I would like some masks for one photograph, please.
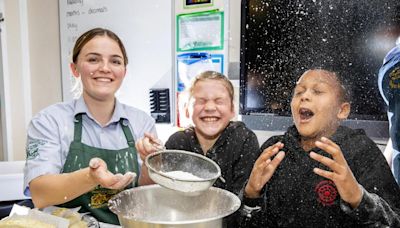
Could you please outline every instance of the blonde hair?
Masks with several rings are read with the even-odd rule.
[[[204,71],[196,76],[193,80],[191,86],[189,90],[189,100],[192,96],[194,91],[194,88],[197,82],[207,80],[218,80],[222,82],[227,90],[228,90],[229,95],[233,108],[234,92],[234,88],[230,80],[224,75],[218,72],[214,71]]]

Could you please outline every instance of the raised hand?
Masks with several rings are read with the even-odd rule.
[[[260,192],[264,185],[269,181],[276,169],[283,159],[285,155],[284,151],[279,151],[283,148],[284,144],[279,142],[267,148],[266,148],[256,161],[254,165],[248,182],[245,188],[245,193],[246,197],[251,198],[256,198],[260,196]],[[276,155],[272,160],[270,158]]]
[[[136,177],[136,174],[132,172],[128,172],[123,175],[119,173],[118,174],[114,174],[110,172],[107,168],[107,165],[102,159],[98,158],[92,158],[89,163],[89,167],[90,169],[89,174],[94,180],[94,181],[100,185],[105,188],[114,189],[122,189],[132,182]]]
[[[319,168],[314,168],[314,172],[319,175],[328,179],[332,180],[335,184],[341,197],[344,201],[348,203],[354,208],[358,207],[359,203],[361,202],[362,196],[362,191],[359,185],[347,163],[340,148],[337,144],[325,137],[322,137],[320,141],[316,141],[315,145],[331,155],[332,159],[318,154],[314,152],[310,152],[310,157],[315,160],[323,164],[328,167],[332,171],[323,170]]]

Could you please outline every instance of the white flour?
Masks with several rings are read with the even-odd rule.
[[[168,172],[161,172],[164,174],[172,178],[176,179],[189,181],[194,180],[204,180],[204,179],[194,175],[192,173],[181,171],[172,171]]]

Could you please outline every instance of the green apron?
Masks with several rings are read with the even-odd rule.
[[[107,163],[107,167],[109,171],[115,174],[120,173],[124,174],[128,171],[135,172],[139,177],[139,167],[134,139],[129,127],[124,125],[122,118],[119,122],[122,128],[128,143],[128,148],[117,150],[110,150],[88,146],[81,142],[82,132],[82,114],[77,114],[75,118],[74,131],[74,140],[71,144],[63,169],[63,173],[69,173],[89,166],[89,162],[92,158],[97,157],[102,159]],[[122,190],[108,189],[97,186],[95,189],[89,192],[59,206],[69,208],[73,208],[81,206],[80,212],[90,212],[99,221],[112,224],[119,224],[118,217],[108,209],[108,200],[114,195]],[[138,185],[137,178],[134,186]],[[133,187],[131,183],[128,187]]]

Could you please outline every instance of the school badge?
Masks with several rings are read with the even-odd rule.
[[[330,180],[323,180],[317,184],[315,188],[315,192],[316,192],[318,197],[318,201],[324,206],[331,206],[334,202],[338,195],[338,193],[335,184]]]

